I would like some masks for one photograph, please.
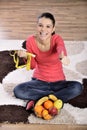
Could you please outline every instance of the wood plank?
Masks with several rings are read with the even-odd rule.
[[[87,40],[87,1],[85,0],[43,0],[45,1],[39,0],[34,0],[36,1],[28,0],[0,0],[0,39],[26,39],[28,35],[34,34],[35,32],[36,23],[38,15],[43,12],[50,12],[54,14],[56,21],[56,33],[60,34],[63,38],[65,40]]]
[[[40,125],[42,124],[5,124],[3,125],[4,124],[0,125],[0,130],[25,130],[23,129],[28,130],[87,130],[87,126],[85,125],[68,125],[70,124],[66,125],[48,125],[50,124],[46,125],[48,124],[42,125],[44,124]]]

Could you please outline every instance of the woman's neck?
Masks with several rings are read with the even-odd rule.
[[[51,38],[45,39],[47,40],[41,40],[37,35],[37,40],[40,44],[45,45],[47,45],[50,41]]]
[[[51,39],[50,38],[45,40],[42,40],[38,37],[36,37],[36,41],[38,48],[42,51],[48,51],[50,48],[50,43]]]

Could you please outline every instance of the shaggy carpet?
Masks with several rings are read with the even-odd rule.
[[[4,89],[2,84],[0,84],[0,123],[22,123],[20,122],[25,123],[44,123],[59,124],[74,124],[76,123],[75,118],[73,115],[72,116],[68,110],[67,105],[69,104],[65,104],[63,108],[59,114],[54,118],[52,120],[46,121],[40,118],[38,118],[34,115],[33,111],[26,111],[25,109],[26,101],[20,100],[21,99],[16,99],[15,97],[8,94]]]
[[[29,122],[28,121],[29,112],[25,110],[25,108],[21,106],[13,105],[3,105],[1,106],[0,107],[0,123],[22,123],[20,122],[25,123]]]
[[[16,84],[18,84],[18,83],[30,80],[30,79],[32,75],[32,71],[27,72],[25,68],[21,69],[17,69],[14,67],[14,63],[12,59],[13,58],[9,56],[9,52],[10,50],[14,50],[23,49],[22,47],[21,49],[21,43],[24,41],[16,40],[9,40],[5,41],[1,40],[0,43],[0,64],[1,68],[0,73],[0,83],[1,81],[0,88],[0,123],[4,122],[5,123],[31,123],[56,124],[87,124],[87,81],[87,69],[86,64],[87,58],[86,54],[87,50],[87,44],[86,42],[82,42],[80,45],[78,49],[78,44],[81,43],[81,42],[74,42],[76,44],[73,44],[73,42],[69,42],[72,45],[68,44],[68,46],[66,43],[66,46],[70,55],[71,60],[71,64],[67,67],[64,67],[64,69],[66,76],[67,79],[72,80],[70,79],[81,81],[84,87],[83,93],[79,96],[70,101],[66,104],[64,104],[64,106],[60,113],[56,117],[51,120],[47,121],[40,118],[37,118],[32,111],[29,112],[25,110],[26,101],[25,101],[18,99],[15,98],[12,91]],[[75,48],[73,48],[73,45],[77,46],[77,51],[76,53]],[[73,54],[71,54],[71,50],[70,47],[72,48],[73,52]],[[81,53],[81,50],[85,50],[83,51]],[[76,59],[76,60],[73,59],[77,58]],[[3,58],[4,56],[4,60]]]
[[[0,107],[0,123],[37,123],[41,124],[39,123],[44,124],[44,123],[47,124],[76,124],[75,118],[70,114],[67,110],[63,109],[61,111],[56,117],[50,120],[46,120],[39,118],[38,119],[32,111],[29,111],[29,112],[24,109],[26,108],[22,106],[12,105],[3,105],[1,106]]]

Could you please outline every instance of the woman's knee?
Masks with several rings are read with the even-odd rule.
[[[76,81],[74,83],[74,93],[77,93],[75,94],[80,95],[81,94],[83,90],[83,86],[80,82]]]
[[[26,89],[27,85],[27,81],[26,83],[23,83],[19,84],[16,86],[15,87],[13,90],[15,96],[18,97],[19,95],[24,93],[25,89],[28,90]]]
[[[19,92],[17,86],[13,89],[13,92],[16,98],[17,97],[19,96],[17,96]]]
[[[16,86],[13,90],[13,92],[16,98],[20,98],[21,96],[22,94],[23,96],[23,91],[21,86],[20,85]]]

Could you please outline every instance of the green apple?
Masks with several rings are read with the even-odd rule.
[[[55,101],[54,104],[54,105],[58,110],[62,108],[63,104],[62,100],[59,99]]]

